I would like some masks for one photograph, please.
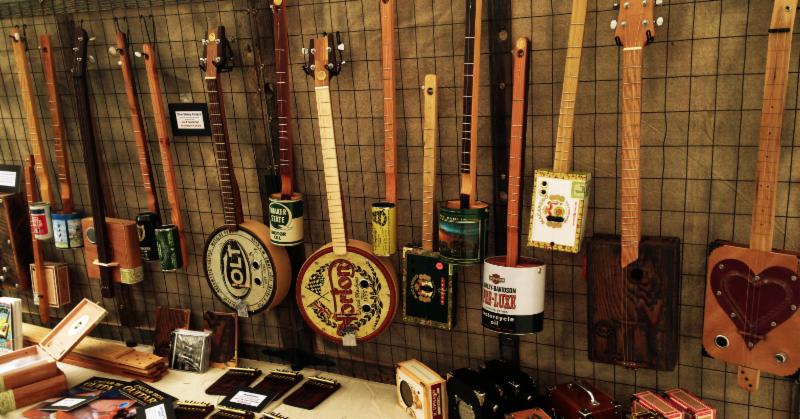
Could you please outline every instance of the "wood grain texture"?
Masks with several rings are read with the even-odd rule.
[[[519,259],[519,237],[521,210],[521,201],[523,153],[526,132],[528,69],[529,57],[528,53],[530,41],[526,38],[521,38],[516,41],[515,47],[512,52],[514,65],[513,93],[510,140],[508,183],[507,227],[506,266],[516,266]]]
[[[272,7],[275,66],[276,100],[279,148],[279,168],[281,179],[281,199],[291,199],[294,194],[294,185],[293,172],[294,168],[293,157],[293,137],[291,95],[291,73],[289,65],[290,56],[289,49],[288,22],[285,5],[282,0],[272,0]]]
[[[632,368],[644,368],[668,371],[674,370],[678,359],[680,276],[680,241],[676,238],[644,237],[639,245],[640,258],[623,270],[620,266],[620,236],[595,235],[589,243],[587,254],[589,359],[595,362],[610,363]]]
[[[205,330],[212,331],[211,340],[212,343],[210,359],[211,365],[219,368],[236,367],[238,363],[238,317],[237,313],[231,312],[220,312],[206,311],[203,316]]]
[[[436,156],[438,139],[438,90],[437,75],[428,73],[425,78],[425,83],[423,87],[424,104],[423,155],[423,163],[422,222],[422,248],[427,251],[434,251],[434,228],[436,221],[436,198],[437,160]]]
[[[27,238],[32,237],[26,199],[22,193],[0,193],[0,264],[8,270],[3,275],[2,288],[16,288],[24,290],[30,287],[30,276],[28,266],[33,260],[33,253],[32,242]]]
[[[395,0],[380,0],[381,30],[381,51],[383,94],[383,104],[384,114],[383,118],[384,132],[384,166],[386,186],[386,201],[397,204],[397,138],[396,115],[396,80],[394,68],[395,56]]]
[[[31,281],[36,283],[39,312],[39,317],[43,324],[48,324],[50,320],[49,303],[49,290],[45,273],[43,249],[39,240],[35,237],[35,232],[31,229],[31,238],[33,250],[33,261],[35,268],[35,274]],[[35,160],[32,154],[27,160],[25,166],[25,180],[28,204],[29,208],[33,204],[38,202],[39,198],[38,189],[36,185],[35,172]]]
[[[153,353],[160,356],[169,356],[170,352],[171,335],[172,331],[179,328],[190,329],[190,319],[191,309],[172,308],[161,306],[156,309],[155,327],[153,342],[154,349]]]

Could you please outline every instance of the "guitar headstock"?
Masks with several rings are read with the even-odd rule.
[[[26,44],[26,38],[23,30],[19,26],[15,26],[12,30],[10,34],[10,37],[14,43],[21,43]]]
[[[204,57],[200,59],[200,68],[206,73],[206,77],[216,78],[218,74],[231,71],[234,66],[234,62],[232,53],[228,39],[226,38],[224,26],[220,26],[215,29],[210,30],[206,39],[203,39],[204,51]]]
[[[73,64],[72,69],[73,77],[78,78],[86,76],[87,62],[94,59],[88,55],[88,47],[89,37],[86,31],[82,27],[77,27],[75,30],[73,52]]]
[[[623,0],[619,3],[615,3],[613,7],[619,11],[617,19],[611,21],[611,29],[615,31],[615,38],[618,45],[628,48],[637,47],[643,47],[655,39],[656,27],[662,25],[664,20],[662,17],[654,18],[654,10],[656,6],[661,6],[664,0]]]
[[[302,66],[305,73],[320,81],[326,80],[339,74],[345,62],[343,59],[343,54],[345,47],[341,39],[340,33],[336,31],[336,34],[324,34],[320,37],[311,40],[308,48],[303,48],[303,53],[305,57],[305,64]]]

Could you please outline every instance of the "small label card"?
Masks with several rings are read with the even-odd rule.
[[[137,414],[136,419],[175,419],[174,409],[171,400],[167,400],[151,405],[137,407]]]
[[[243,388],[236,391],[219,403],[222,406],[254,412],[260,412],[272,401],[276,398],[277,393],[273,391],[260,391],[249,388]]]
[[[71,411],[85,405],[93,400],[94,400],[98,397],[95,395],[93,396],[71,396],[63,398],[52,403],[46,406],[40,408],[40,410],[45,411]]]
[[[173,103],[168,105],[173,136],[207,136],[211,135],[211,126],[209,119],[208,105],[204,103]]]
[[[11,192],[15,193],[20,191],[20,166],[8,165],[0,165],[0,192]]]

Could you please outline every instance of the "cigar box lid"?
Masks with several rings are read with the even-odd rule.
[[[98,305],[86,299],[81,300],[56,327],[42,339],[39,345],[44,351],[58,361],[60,361],[86,336],[106,317],[107,311]]]

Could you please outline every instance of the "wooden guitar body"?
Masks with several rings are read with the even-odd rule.
[[[246,220],[233,230],[223,226],[215,230],[206,241],[204,255],[204,265],[209,285],[224,304],[230,308],[236,310],[240,300],[247,306],[247,311],[252,314],[271,308],[280,303],[286,296],[291,286],[291,266],[286,250],[271,243],[269,228],[257,221]]]
[[[31,241],[30,223],[25,198],[22,193],[1,193],[0,199],[0,288],[12,288],[27,289],[30,283],[27,266],[33,261],[33,252]]]
[[[106,239],[109,245],[112,263],[112,273],[114,282],[126,284],[136,284],[144,280],[143,265],[139,244],[139,238],[135,221],[106,217],[106,224],[107,234]],[[98,253],[93,218],[87,217],[82,220],[82,228],[84,236],[84,254],[88,278],[100,279],[100,267],[94,262],[98,260]]]
[[[619,236],[607,235],[595,235],[588,244],[587,257],[589,349],[589,359],[595,362],[611,363],[633,368],[646,368],[668,371],[675,369],[678,356],[679,322],[680,272],[681,263],[679,239],[670,237],[643,237],[639,245],[639,259],[623,270],[620,263],[621,249]]]
[[[393,320],[397,305],[396,273],[391,265],[374,255],[370,245],[361,241],[349,239],[346,242],[346,254],[340,255],[335,254],[333,244],[329,243],[319,249],[306,260],[298,274],[296,299],[305,321],[318,333],[330,341],[342,343],[344,334],[354,334],[357,342],[368,341],[382,332]]]
[[[794,374],[800,367],[800,348],[793,338],[800,329],[800,317],[796,311],[800,304],[800,282],[798,275],[800,264],[797,254],[758,251],[728,242],[715,242],[708,260],[704,322],[703,345],[707,352],[716,359],[783,376]]]

